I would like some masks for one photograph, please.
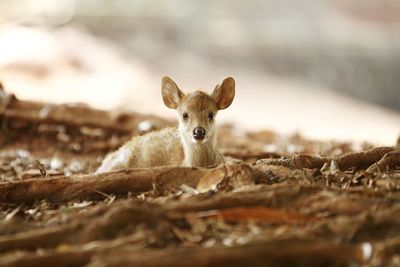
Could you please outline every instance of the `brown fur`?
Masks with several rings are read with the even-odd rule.
[[[224,109],[228,107],[232,101],[234,96],[234,82],[233,78],[228,78],[223,81],[222,84],[217,86],[212,95],[199,91],[185,95],[170,78],[164,77],[162,81],[162,93],[164,102],[166,106],[177,110],[179,117],[179,123],[178,127],[174,127],[166,128],[156,132],[149,133],[143,136],[133,138],[118,150],[108,155],[104,160],[97,172],[103,172],[113,170],[128,168],[138,168],[173,165],[178,166],[201,167],[213,167],[223,163],[224,160],[217,147],[215,125],[215,119],[210,119],[210,114],[216,115],[219,109]],[[201,127],[206,130],[206,137],[201,141],[193,139],[193,129],[197,127]],[[187,119],[182,118],[184,113],[188,115]]]

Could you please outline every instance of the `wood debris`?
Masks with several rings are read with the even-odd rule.
[[[351,144],[305,140],[301,136],[281,137],[269,131],[246,133],[227,125],[219,127],[220,146],[228,160],[225,164],[212,169],[173,167],[162,167],[150,169],[133,169],[94,175],[93,173],[107,152],[113,150],[131,137],[166,126],[169,122],[156,117],[136,114],[115,114],[79,105],[52,105],[20,100],[0,89],[0,203],[0,266],[245,266],[372,266],[396,266],[400,249],[400,157],[398,146],[374,148],[367,144],[364,151],[354,151]]]

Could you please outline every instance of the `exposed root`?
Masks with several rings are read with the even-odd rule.
[[[96,175],[79,175],[68,177],[23,180],[24,181],[0,183],[0,201],[10,203],[30,203],[42,199],[46,199],[55,202],[59,202],[75,200],[104,198],[98,191],[106,194],[125,195],[129,193],[137,194],[149,191],[153,189],[162,190],[172,186],[179,187],[179,185],[184,183],[195,186],[199,180],[208,170],[202,169],[190,168],[168,167],[164,168],[146,169],[137,169],[122,171],[105,173]]]
[[[338,168],[342,171],[351,170],[349,169],[358,170],[362,170],[366,169],[380,160],[388,153],[394,151],[394,148],[390,147],[378,147],[380,148],[375,148],[361,152],[354,153],[350,153],[337,157],[329,158],[331,157],[321,157],[306,155],[297,155],[290,158],[276,159],[267,159],[259,160],[256,164],[281,165],[286,167],[302,169],[300,168],[311,169],[321,169],[325,164],[329,164],[330,162],[335,161]]]
[[[88,266],[92,267],[96,266],[100,267],[111,266],[115,267],[122,266],[154,266],[171,267],[190,266],[194,267],[217,266],[274,266],[296,266],[300,267],[304,266],[347,266],[353,263],[359,263],[364,262],[363,253],[360,245],[339,245],[328,243],[293,240],[280,240],[278,241],[267,241],[239,246],[184,249],[166,252],[158,252],[150,251],[138,253],[129,249],[129,247],[118,252],[100,255]]]
[[[335,159],[337,163],[339,168],[343,171],[348,170],[352,168],[356,170],[360,170],[360,169],[364,170],[380,160],[388,153],[394,151],[394,147],[379,147],[375,148],[361,152],[355,153],[350,153],[340,156]]]
[[[38,124],[47,123],[65,125],[75,127],[87,126],[97,128],[105,129],[128,134],[136,130],[136,126],[139,121],[143,120],[144,116],[137,114],[122,114],[115,116],[108,112],[94,109],[83,105],[73,105],[69,104],[61,105],[51,105],[28,101],[23,101],[16,98],[11,94],[2,93],[0,96],[0,118],[7,119],[8,122],[23,121]],[[12,99],[7,102],[7,106],[4,106],[4,99]],[[163,124],[166,122],[155,118],[152,118]]]
[[[371,173],[380,172],[385,172],[398,169],[400,168],[400,151],[393,151],[388,153],[383,157],[383,158],[376,163],[371,166],[367,169],[367,172]]]
[[[0,253],[16,250],[35,250],[39,248],[45,248],[56,247],[62,244],[82,244],[93,240],[110,239],[117,237],[127,231],[131,231],[135,228],[128,230],[139,223],[144,223],[158,231],[165,231],[165,213],[158,206],[136,201],[129,201],[119,205],[115,205],[113,209],[108,210],[104,215],[91,218],[89,217],[83,218],[79,216],[66,225],[45,228],[45,229],[34,230],[13,235],[0,237]]]
[[[98,174],[74,175],[74,173],[88,173],[95,168],[103,154],[142,130],[169,124],[161,119],[154,119],[159,125],[146,122],[141,127],[137,122],[153,117],[136,114],[116,115],[79,105],[51,105],[19,100],[0,89],[0,144],[3,148],[0,154],[0,179],[7,182],[0,183],[0,266],[230,266],[359,266],[372,257],[371,266],[397,266],[399,247],[400,225],[398,204],[400,200],[400,162],[399,141],[396,148],[384,147],[338,156],[329,156],[353,151],[350,144],[322,143],[305,140],[297,136],[275,145],[275,136],[269,132],[235,135],[228,126],[219,131],[222,150],[225,156],[236,158],[214,169],[168,167],[148,169],[135,169]],[[290,152],[289,143],[305,153],[324,156],[296,155]],[[255,152],[269,143],[274,153]],[[36,159],[43,163],[36,166],[30,166]]]
[[[300,199],[318,191],[322,189],[320,187],[312,186],[300,186],[286,185],[282,186],[278,185],[276,186],[256,186],[245,191],[237,192],[229,192],[222,194],[210,196],[204,195],[197,195],[189,198],[184,201],[171,201],[165,208],[172,211],[188,212],[191,211],[203,211],[215,209],[223,209],[237,207],[265,206],[278,208],[283,205],[287,205],[289,200],[290,203],[294,203]]]
[[[270,158],[277,158],[281,157],[281,155],[277,153],[269,152],[226,152],[222,154],[227,157],[231,157],[236,159],[240,159],[245,161],[247,160],[254,159],[256,160]]]

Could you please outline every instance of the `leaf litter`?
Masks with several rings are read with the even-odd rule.
[[[271,131],[245,132],[232,125],[222,125],[219,129],[219,143],[222,151],[229,159],[227,163],[210,170],[185,170],[178,167],[133,171],[128,170],[96,176],[92,174],[106,153],[115,149],[131,137],[167,126],[170,122],[157,117],[140,114],[112,114],[82,106],[52,105],[23,101],[2,92],[0,115],[7,128],[0,131],[2,148],[0,155],[0,266],[29,266],[33,261],[49,266],[111,266],[153,266],[156,261],[161,266],[240,266],[244,264],[255,266],[328,266],[398,266],[400,250],[400,213],[398,207],[400,200],[400,158],[398,142],[391,147],[376,147],[366,143],[359,145],[336,142],[322,142],[304,139],[301,135],[279,136]]]

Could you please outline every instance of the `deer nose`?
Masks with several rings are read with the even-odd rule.
[[[196,140],[200,140],[204,139],[204,138],[206,134],[206,130],[204,128],[200,127],[195,127],[193,131],[193,135]]]

